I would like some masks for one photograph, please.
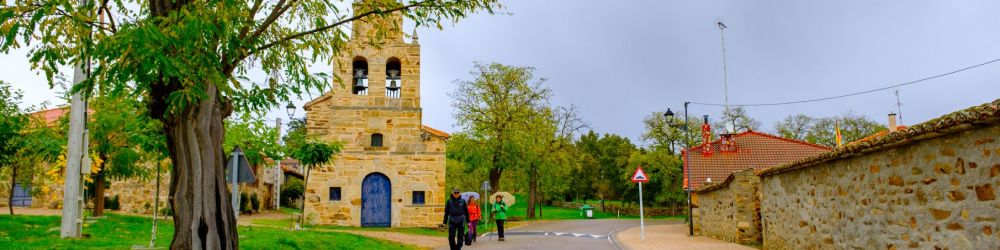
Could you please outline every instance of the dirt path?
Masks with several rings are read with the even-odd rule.
[[[62,211],[57,209],[39,208],[14,207],[14,215],[37,215],[52,216],[56,216],[61,215]],[[0,207],[3,214],[8,214],[9,208],[7,207]]]

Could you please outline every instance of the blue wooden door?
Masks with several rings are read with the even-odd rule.
[[[380,173],[372,173],[365,177],[362,184],[362,201],[361,226],[366,227],[389,227],[391,222],[391,187],[389,179],[384,175]]]
[[[28,207],[32,205],[32,198],[29,192],[30,188],[30,185],[21,185],[21,183],[15,183],[13,195],[12,200],[12,206],[17,206]]]

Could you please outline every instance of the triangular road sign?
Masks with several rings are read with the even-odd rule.
[[[645,172],[642,170],[641,166],[639,166],[636,171],[633,175],[631,179],[632,182],[647,182],[650,180],[649,179]]]

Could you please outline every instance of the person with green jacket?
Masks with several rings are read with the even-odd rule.
[[[498,231],[498,241],[504,241],[504,223],[507,218],[507,206],[502,200],[502,196],[496,195],[496,200],[493,205],[492,211],[494,214],[494,219],[495,219]]]

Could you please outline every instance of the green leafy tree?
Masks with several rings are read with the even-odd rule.
[[[569,195],[574,199],[588,199],[601,198],[606,192],[607,187],[602,187],[605,183],[600,173],[601,169],[598,161],[597,142],[601,137],[595,131],[591,130],[581,136],[574,142],[574,146],[578,155],[579,168],[573,170],[573,175],[576,178],[570,179],[570,185],[573,192]]]
[[[35,176],[44,170],[45,163],[56,162],[61,153],[65,143],[65,138],[56,128],[50,127],[42,117],[34,117],[28,114],[33,108],[23,109],[18,107],[22,95],[20,91],[13,89],[6,82],[0,81],[0,171],[4,168],[10,168],[10,190],[8,204],[13,204],[13,191],[16,183],[32,183]],[[9,206],[9,213],[13,214],[12,206]]]
[[[515,164],[516,150],[514,143],[518,134],[528,129],[539,113],[536,109],[546,102],[551,94],[550,90],[541,85],[546,79],[535,79],[534,68],[503,65],[498,63],[487,64],[475,63],[474,80],[456,81],[458,86],[455,91],[449,94],[454,100],[452,105],[456,110],[455,119],[471,139],[490,146],[486,148],[489,160],[478,166],[489,168],[489,179],[492,191],[500,191],[500,182],[503,172]]]
[[[861,116],[852,113],[848,113],[843,115],[832,117],[820,118],[815,121],[806,136],[806,141],[817,144],[832,147],[836,147],[836,128],[839,123],[843,142],[844,144],[861,139],[873,134],[887,129],[885,126],[865,116]]]
[[[90,149],[99,159],[100,164],[95,172],[91,174],[92,188],[88,189],[91,194],[94,206],[93,216],[103,216],[105,205],[105,193],[109,180],[123,180],[129,178],[148,178],[154,169],[142,165],[146,163],[153,162],[152,167],[157,167],[157,161],[163,158],[165,145],[161,126],[159,122],[149,117],[141,103],[133,99],[117,98],[112,98],[108,96],[98,96],[90,104],[90,108],[94,111],[87,125],[90,132]]]
[[[334,160],[334,156],[340,152],[343,147],[341,143],[306,142],[293,153],[293,157],[299,160],[302,165],[305,166],[305,177],[303,186],[308,190],[308,182],[311,170],[315,168],[328,163]],[[300,209],[302,213],[300,220],[301,225],[305,226],[305,202],[304,200]]]
[[[286,135],[282,137],[282,139],[285,145],[285,154],[290,155],[302,145],[306,143],[307,134],[306,123],[305,117],[301,119],[291,119],[288,124],[288,127]]]
[[[572,147],[572,140],[577,132],[587,126],[578,113],[574,105],[569,107],[545,107],[538,109],[539,115],[534,116],[535,120],[531,122],[531,126],[520,134],[520,140],[523,151],[522,158],[527,168],[528,196],[526,213],[528,219],[534,219],[536,206],[542,199],[539,183],[544,177],[564,173],[558,169],[564,167],[568,159],[562,157],[566,148]]]
[[[613,134],[606,134],[600,137],[593,131],[580,137],[576,144],[581,153],[585,154],[582,172],[589,176],[591,189],[585,189],[590,191],[595,195],[587,197],[611,200],[621,199],[623,193],[631,182],[626,178],[620,177],[629,174],[635,167],[629,167],[629,159],[633,152],[638,149],[627,138]]]
[[[282,159],[284,148],[278,144],[279,131],[276,127],[268,125],[266,121],[261,118],[263,114],[246,113],[236,117],[232,117],[226,120],[225,124],[226,134],[223,143],[223,148],[228,156],[238,145],[242,149],[244,154],[252,167],[257,167],[264,163],[266,158],[275,159]]]
[[[89,78],[72,89],[76,92],[104,91],[116,97],[142,99],[150,116],[161,121],[173,165],[170,189],[175,230],[170,248],[179,249],[207,248],[214,249],[238,249],[236,225],[223,177],[224,157],[219,153],[224,136],[223,120],[234,110],[265,110],[309,90],[323,91],[328,84],[327,74],[311,72],[308,67],[317,62],[330,62],[344,47],[347,36],[345,24],[359,22],[370,23],[373,32],[363,34],[376,44],[390,33],[400,33],[394,21],[405,16],[419,27],[442,27],[442,23],[461,19],[471,12],[484,11],[491,13],[501,5],[495,0],[367,0],[355,3],[353,12],[343,9],[334,2],[321,0],[233,1],[116,0],[94,1],[47,0],[43,1],[16,1],[0,8],[0,52],[31,45],[29,60],[34,68],[44,72],[51,86],[62,65],[94,65]],[[274,75],[268,82],[253,82],[249,76],[251,67]]]
[[[670,152],[663,148],[653,148],[649,150],[645,149],[636,150],[632,153],[629,159],[629,171],[625,171],[623,177],[627,180],[631,178],[634,173],[635,168],[641,166],[649,178],[649,182],[644,184],[643,194],[646,204],[669,204],[672,209],[676,210],[679,205],[683,204],[686,200],[686,192],[682,189],[683,179],[682,164],[681,160]],[[630,202],[638,202],[638,188],[636,184],[629,182],[625,193],[626,199]]]
[[[647,143],[651,143],[653,147],[660,148],[665,148],[672,152],[680,152],[676,146],[684,147],[686,140],[685,127],[687,128],[687,133],[690,133],[691,145],[699,145],[702,139],[700,135],[702,120],[701,118],[693,116],[688,117],[689,126],[685,126],[685,122],[682,113],[680,117],[673,117],[669,118],[664,116],[664,112],[653,112],[644,118],[643,122],[645,126],[645,130],[640,138]]]
[[[280,196],[282,205],[288,207],[292,207],[292,202],[296,199],[303,197],[304,189],[303,181],[299,178],[289,178],[281,187],[281,192]]]
[[[451,138],[449,138],[446,151],[446,186],[449,188],[457,187],[463,190],[480,190],[482,181],[487,179],[488,173],[488,168],[476,167],[487,163],[490,158],[487,154],[487,146],[473,139],[466,133],[463,132],[453,133]]]
[[[722,116],[713,125],[713,133],[716,135],[727,133],[739,133],[749,131],[751,130],[756,131],[760,130],[761,123],[751,117],[743,107],[730,107],[730,108],[723,110]]]
[[[802,114],[798,114],[794,115],[790,115],[775,124],[775,131],[781,136],[787,138],[799,140],[805,140],[808,134],[816,122],[815,118]]]
[[[15,89],[5,82],[0,81],[0,169],[7,167],[11,169],[10,199],[8,202],[11,216],[13,213],[13,196],[14,186],[18,179],[18,169],[20,164],[16,164],[16,155],[26,144],[23,134],[28,125],[29,119],[23,110],[18,105],[22,97],[21,92]]]

